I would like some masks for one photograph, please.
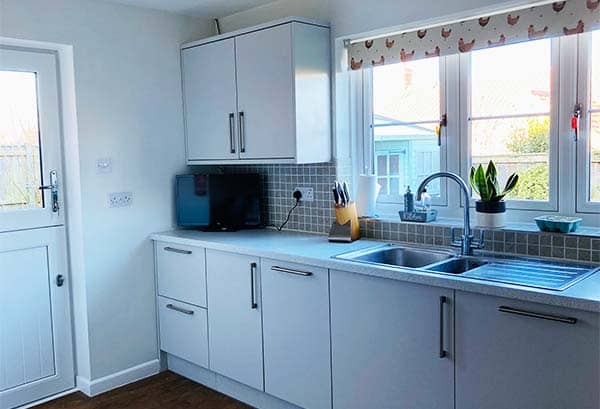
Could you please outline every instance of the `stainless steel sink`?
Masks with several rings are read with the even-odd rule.
[[[482,266],[483,266],[489,263],[481,259],[471,257],[467,258],[460,257],[462,258],[455,258],[428,266],[424,268],[429,271],[436,272],[446,273],[451,274],[462,274],[468,271],[473,270]]]
[[[334,257],[340,259],[371,264],[418,270],[424,272],[453,275],[471,279],[505,283],[544,289],[562,291],[596,272],[600,272],[600,267],[592,265],[566,263],[544,260],[514,257],[494,257],[460,256],[451,251],[405,246],[399,246],[391,244],[342,254]]]
[[[425,249],[421,249],[391,245],[343,254],[335,257],[338,258],[368,263],[392,266],[414,268],[420,268],[446,260],[450,259],[456,255],[451,252]]]

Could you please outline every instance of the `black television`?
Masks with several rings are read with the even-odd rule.
[[[176,176],[176,190],[175,188],[177,221],[178,227],[195,228],[214,231],[233,231],[243,229],[262,227],[260,193],[260,178],[258,174],[188,174]]]

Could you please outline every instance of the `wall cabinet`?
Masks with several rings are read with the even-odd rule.
[[[187,156],[188,164],[277,163],[313,163],[329,161],[331,156],[330,83],[330,48],[329,29],[323,25],[291,20],[281,24],[235,33],[184,45],[181,52]]]
[[[431,287],[337,271],[331,271],[331,331],[332,353],[333,407],[341,409],[388,408],[446,408],[454,408],[453,314],[453,291]]]
[[[207,272],[210,369],[216,372],[257,389],[263,390],[263,355],[262,348],[263,342],[262,333],[259,258],[212,250],[206,250],[206,266]]]
[[[265,392],[305,408],[331,408],[330,326],[329,317],[329,274],[327,269],[306,266],[271,260],[261,260],[265,383]]]
[[[600,393],[597,388],[600,383],[600,321],[597,314],[469,293],[456,292],[456,409],[492,409],[523,408],[534,409],[557,408],[597,409],[600,405]]]

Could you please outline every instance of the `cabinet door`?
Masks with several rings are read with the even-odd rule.
[[[330,328],[329,323],[329,277],[327,269],[310,267],[271,260],[261,260],[261,266],[265,378],[265,392],[305,408],[331,408]]]
[[[333,407],[341,409],[413,408],[417,409],[454,408],[454,388],[452,291],[431,287],[337,271],[331,271],[331,314]]]
[[[187,153],[188,160],[238,159],[238,153],[235,134],[236,92],[235,69],[235,47],[233,38],[182,50],[182,67]]]
[[[261,318],[259,258],[211,250],[206,250],[208,298],[209,348],[210,369],[223,375],[260,390],[263,390],[262,324]]]
[[[291,24],[285,24],[276,27],[251,33],[236,37],[238,104],[240,131],[240,158],[247,159],[290,158],[295,157],[295,119],[293,103],[294,87],[291,40]]]
[[[516,408],[539,409],[597,409],[600,405],[598,386],[600,382],[599,371],[600,363],[599,318],[597,314],[457,291],[456,298],[456,409],[501,409]],[[576,319],[576,324],[542,318],[571,317]]]

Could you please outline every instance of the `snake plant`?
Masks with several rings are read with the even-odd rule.
[[[485,171],[480,163],[477,168],[471,167],[469,178],[470,183],[474,191],[480,196],[480,200],[484,202],[499,202],[516,187],[519,178],[517,174],[513,173],[508,179],[504,188],[502,191],[497,179],[498,174],[496,165],[491,159]]]

